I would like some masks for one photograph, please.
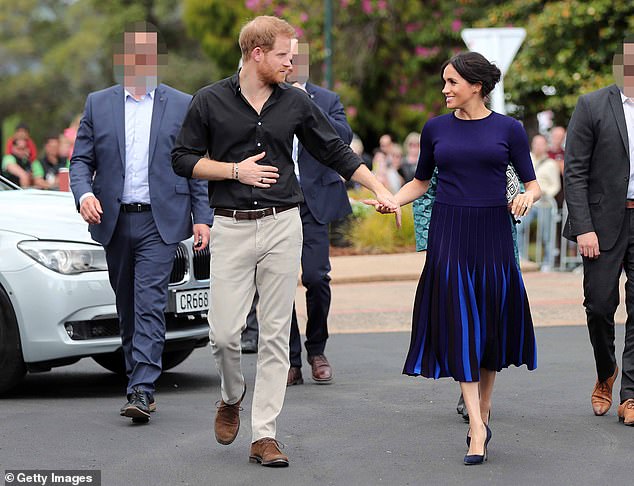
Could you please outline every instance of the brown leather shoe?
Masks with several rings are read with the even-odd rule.
[[[614,374],[606,380],[602,382],[597,381],[593,390],[591,398],[592,407],[595,415],[600,416],[605,415],[610,408],[612,403],[612,388],[618,374],[618,365],[615,368]]]
[[[617,412],[620,421],[622,421],[625,425],[630,426],[634,426],[634,399],[628,399],[619,405]]]
[[[308,356],[307,361],[311,364],[312,372],[312,377],[314,381],[320,384],[324,384],[330,382],[333,378],[332,369],[325,355],[321,354],[320,355]]]
[[[246,393],[246,383],[245,385],[244,392],[239,400],[234,404],[229,405],[222,400],[218,403],[214,426],[215,437],[218,443],[225,445],[231,444],[235,439],[239,431],[240,421],[239,413],[241,409],[240,405]]]
[[[287,386],[299,385],[304,383],[301,371],[301,368],[291,366],[288,372],[287,381]]]
[[[273,438],[263,438],[251,444],[249,461],[255,463],[259,463],[263,466],[272,467],[288,467],[289,463],[289,460],[287,456],[281,452],[278,441]]]

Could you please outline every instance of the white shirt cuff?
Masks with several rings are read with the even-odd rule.
[[[79,200],[79,204],[80,208],[83,202],[86,198],[91,196],[94,197],[94,194],[91,192],[87,192],[82,195]]]

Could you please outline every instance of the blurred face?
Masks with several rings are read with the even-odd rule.
[[[286,81],[289,83],[296,83],[303,84],[307,82],[309,77],[309,47],[307,43],[301,43],[296,39],[292,39],[291,41],[292,63],[291,68],[287,75]]]
[[[452,64],[448,64],[443,73],[444,86],[442,92],[445,98],[447,108],[452,109],[460,109],[470,105],[475,101],[482,102],[482,97],[480,96],[481,84],[471,84],[459,74]]]
[[[381,151],[386,154],[390,152],[393,143],[390,135],[385,134],[380,137],[379,142],[379,146]]]
[[[14,139],[18,139],[23,140],[29,138],[29,133],[26,129],[22,128],[19,128],[15,131],[14,135]]]
[[[531,145],[531,151],[534,155],[539,157],[545,155],[547,152],[548,147],[546,137],[539,135],[532,138]]]
[[[59,153],[59,142],[57,138],[50,138],[52,139],[48,139],[44,147],[47,157],[54,158],[58,157]]]
[[[70,151],[71,145],[70,140],[63,135],[62,134],[59,138],[59,147],[58,152],[60,157],[67,158],[70,156]]]
[[[284,82],[288,73],[291,69],[291,38],[281,36],[276,38],[273,48],[269,51],[265,52],[259,47],[254,48],[254,58],[257,63],[257,75],[262,82],[269,84],[278,84]]]
[[[616,84],[626,97],[634,98],[634,43],[623,43],[623,54],[614,55],[613,72]]]
[[[28,146],[25,140],[20,139],[12,146],[12,153],[16,158],[21,159],[25,159],[29,157],[29,153]]]
[[[418,158],[419,148],[419,142],[417,139],[413,139],[409,141],[408,141],[406,145],[407,155],[408,153],[408,158]]]
[[[158,45],[158,34],[154,32],[124,32],[123,52],[114,54],[114,65],[117,81],[123,84],[126,89],[134,94],[144,94],[156,88],[158,84],[158,66],[159,62]]]
[[[565,139],[566,131],[563,127],[554,127],[551,132],[551,146],[556,149],[561,148]]]

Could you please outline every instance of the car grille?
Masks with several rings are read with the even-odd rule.
[[[118,318],[107,318],[103,319],[99,319],[80,321],[67,321],[64,326],[68,335],[73,341],[115,337],[120,335]],[[207,317],[201,314],[185,316],[177,316],[170,314],[166,314],[166,331],[182,331],[196,328],[207,323]]]
[[[208,246],[204,250],[200,251],[194,251],[193,264],[194,275],[197,280],[205,280],[209,279],[210,271],[210,251]]]
[[[187,272],[188,264],[187,251],[183,244],[179,244],[177,248],[176,253],[174,258],[174,262],[172,270],[170,277],[170,284],[178,283],[183,281]]]

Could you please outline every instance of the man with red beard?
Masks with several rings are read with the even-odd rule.
[[[316,159],[348,179],[352,178],[372,191],[382,203],[397,210],[391,194],[374,177],[364,164],[340,138],[321,111],[306,93],[283,83],[291,66],[291,39],[296,37],[295,30],[286,22],[275,17],[261,15],[242,27],[239,39],[244,67],[237,74],[201,89],[193,98],[172,154],[174,171],[183,176],[210,180],[210,204],[216,210],[211,236],[212,265],[210,277],[211,297],[209,314],[210,340],[221,380],[221,396],[215,420],[215,434],[218,442],[225,445],[232,443],[238,434],[240,405],[246,393],[245,381],[240,368],[240,336],[256,290],[259,295],[258,315],[260,330],[257,370],[252,407],[252,438],[250,460],[266,466],[288,467],[288,457],[280,451],[276,436],[276,421],[283,404],[289,367],[289,338],[291,315],[298,277],[302,244],[302,224],[298,205],[303,202],[302,192],[294,172],[292,153],[294,135]]]

